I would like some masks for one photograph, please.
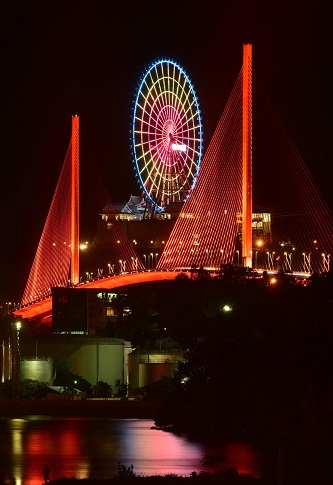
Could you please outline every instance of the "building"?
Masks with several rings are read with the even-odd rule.
[[[21,339],[20,347],[21,361],[21,369],[24,371],[21,377],[26,378],[35,379],[43,381],[44,377],[40,376],[47,376],[45,382],[51,384],[54,377],[54,368],[46,374],[45,371],[45,363],[56,362],[63,360],[67,362],[69,370],[74,374],[82,377],[88,381],[92,386],[99,381],[105,382],[114,387],[117,380],[127,383],[128,379],[127,363],[128,357],[128,353],[132,350],[130,344],[122,339],[99,337],[93,337],[81,335],[53,335],[55,334]],[[52,380],[48,379],[52,374]]]

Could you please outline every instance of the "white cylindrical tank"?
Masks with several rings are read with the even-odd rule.
[[[50,357],[40,357],[38,358],[21,358],[20,365],[20,379],[26,379],[37,380],[41,382],[52,383],[53,373],[53,359]]]

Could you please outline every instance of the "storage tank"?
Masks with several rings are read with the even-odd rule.
[[[159,380],[163,377],[174,377],[174,372],[178,363],[179,362],[184,361],[184,351],[182,350],[177,351],[167,350],[156,350],[136,349],[128,355],[128,362],[129,384],[131,393],[137,388],[138,388]]]
[[[53,377],[53,359],[50,357],[42,357],[34,358],[21,358],[20,365],[20,379],[26,379],[37,380],[43,382],[51,384]]]

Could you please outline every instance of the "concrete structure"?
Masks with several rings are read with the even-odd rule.
[[[184,360],[184,351],[157,350],[136,349],[128,355],[128,381],[130,393],[131,392],[138,388],[159,380],[163,377],[174,377],[175,370],[178,363]]]

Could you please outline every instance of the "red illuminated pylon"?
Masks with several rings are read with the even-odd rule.
[[[252,267],[252,44],[247,44],[243,46],[243,181],[242,222],[242,259],[244,267]]]
[[[72,132],[71,155],[71,284],[75,285],[79,283],[79,116],[72,116]]]

